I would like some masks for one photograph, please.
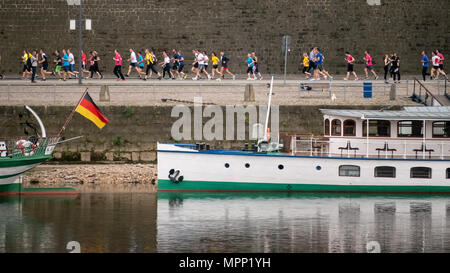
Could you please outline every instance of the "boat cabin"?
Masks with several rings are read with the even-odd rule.
[[[321,109],[323,116],[323,139],[310,139],[311,144],[308,151],[311,155],[316,153],[325,154],[329,156],[358,157],[412,158],[443,159],[450,159],[450,107],[445,105],[440,107],[405,107],[401,110],[357,110],[335,109]],[[294,148],[297,153],[298,141]]]

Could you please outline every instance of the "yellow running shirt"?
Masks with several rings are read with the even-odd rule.
[[[309,58],[308,57],[304,57],[302,63],[303,61],[304,67],[309,67]]]
[[[213,63],[213,65],[218,65],[219,59],[217,56],[213,56],[211,59]]]
[[[26,65],[28,58],[28,54],[25,53],[23,56],[23,61]]]
[[[145,59],[147,60],[147,64],[148,66],[151,62],[152,64],[152,54],[148,53],[145,55]]]

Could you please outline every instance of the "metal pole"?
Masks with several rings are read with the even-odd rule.
[[[82,0],[80,0],[79,20],[79,72],[78,77],[79,81],[78,81],[81,86],[82,83],[82,52],[81,54],[82,48]]]
[[[286,85],[286,81],[287,67],[287,54],[288,46],[287,39],[286,37],[285,46],[285,53],[284,68],[284,85]]]

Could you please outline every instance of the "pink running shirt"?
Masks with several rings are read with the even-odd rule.
[[[367,66],[372,66],[373,64],[372,63],[372,59],[370,55],[368,54],[364,57],[366,58],[366,62]]]
[[[118,52],[115,56],[116,62],[115,60],[115,65],[122,65],[122,59],[119,53]]]
[[[439,64],[442,65],[443,64],[443,60],[444,58],[443,54],[439,53],[437,55],[439,58],[440,59]]]

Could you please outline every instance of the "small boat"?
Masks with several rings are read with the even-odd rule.
[[[292,135],[285,143],[284,153],[280,144],[260,139],[254,149],[230,150],[211,149],[208,145],[157,143],[158,176],[158,191],[274,191],[388,193],[450,193],[450,106],[439,107],[405,107],[399,110],[320,109],[323,115],[324,129],[323,136],[319,138]]]
[[[10,140],[0,140],[0,196],[7,195],[56,195],[77,194],[74,188],[23,188],[21,175],[42,163],[51,158],[56,145],[60,142],[60,137],[48,137],[44,126],[38,115],[28,106],[25,108],[35,117],[39,124],[41,131],[41,135]]]

